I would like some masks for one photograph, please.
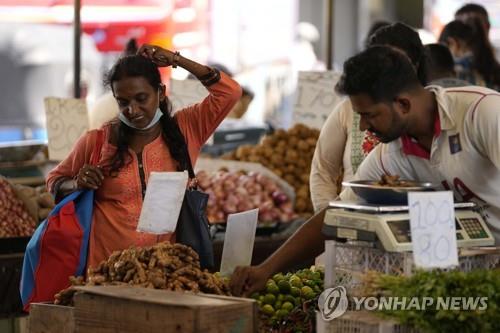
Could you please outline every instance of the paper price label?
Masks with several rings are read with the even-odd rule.
[[[409,192],[408,197],[413,254],[414,260],[417,267],[428,268],[446,268],[458,265],[458,255],[456,238],[455,215],[452,192],[448,191],[440,192]]]
[[[295,103],[293,113],[293,124],[301,123],[313,128],[321,129],[326,120],[335,107],[341,102],[342,96],[337,95],[334,88],[339,79],[341,74],[331,71],[324,71],[322,72],[299,72]]]

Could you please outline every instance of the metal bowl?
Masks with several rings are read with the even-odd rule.
[[[378,185],[378,181],[366,180],[358,180],[360,181],[343,182],[342,185],[351,188],[355,194],[363,199],[368,203],[382,205],[407,205],[408,201],[407,196],[408,192],[423,191],[434,191],[437,187],[437,185],[429,182],[421,182],[409,181],[415,184],[414,186],[399,187]]]

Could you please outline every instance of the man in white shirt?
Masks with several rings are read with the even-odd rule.
[[[401,178],[432,182],[441,185],[441,189],[454,191],[455,201],[471,201],[477,203],[499,245],[500,243],[500,109],[500,94],[490,89],[470,86],[444,89],[436,86],[423,87],[418,81],[406,56],[392,49],[381,47],[376,47],[363,52],[347,61],[344,67],[345,72],[337,86],[338,92],[349,95],[354,111],[361,115],[360,129],[372,131],[385,144],[377,146],[360,166],[355,177],[357,179],[379,179],[382,174],[400,175]],[[341,200],[352,199],[354,195],[350,190],[345,190],[341,195]]]
[[[413,66],[406,55],[390,47],[375,46],[346,61],[343,74],[337,85],[337,92],[348,95],[354,111],[360,116],[360,130],[373,132],[381,142],[368,156],[359,167],[355,179],[379,179],[382,174],[398,174],[404,178],[437,183],[444,189],[453,190],[457,200],[472,201],[478,203],[498,243],[500,243],[500,133],[500,94],[490,89],[478,87],[465,87],[444,89],[436,86],[423,87],[417,77]],[[285,270],[294,263],[314,257],[323,251],[325,238],[321,232],[324,216],[324,209],[310,219],[281,247],[262,264],[250,267],[237,267],[231,279],[231,289],[235,295],[252,293],[263,288],[267,279],[276,272]],[[349,189],[341,193],[341,199],[351,199],[354,195]]]

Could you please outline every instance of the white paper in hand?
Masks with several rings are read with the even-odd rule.
[[[221,263],[221,267],[220,271],[222,275],[231,275],[237,266],[246,266],[250,265],[253,251],[256,229],[258,218],[258,208],[240,213],[232,214],[228,216]]]
[[[446,268],[458,265],[458,255],[456,237],[455,218],[452,192],[448,191],[443,191],[439,192],[409,192],[408,197],[413,254],[414,260],[417,267],[426,268]]]
[[[183,172],[151,172],[148,182],[147,188],[137,228],[137,231],[158,234],[163,234],[170,233],[175,231],[180,211],[186,190],[188,179],[188,175],[186,171]]]

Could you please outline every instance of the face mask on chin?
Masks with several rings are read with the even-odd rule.
[[[147,126],[141,128],[136,126],[131,122],[128,119],[123,113],[124,112],[119,112],[118,117],[120,121],[129,127],[130,127],[137,130],[144,131],[145,131],[151,128],[158,123],[163,114],[159,106],[160,102],[159,97],[161,95],[158,95],[158,106],[156,110],[155,114],[153,118]],[[131,107],[129,105],[129,107],[127,109]]]
[[[137,130],[139,130],[144,131],[149,129],[158,123],[163,114],[160,109],[159,107],[158,107],[154,116],[150,123],[146,126],[141,128],[136,126],[126,118],[126,117],[121,111],[118,116],[118,117],[121,122],[128,126]]]

